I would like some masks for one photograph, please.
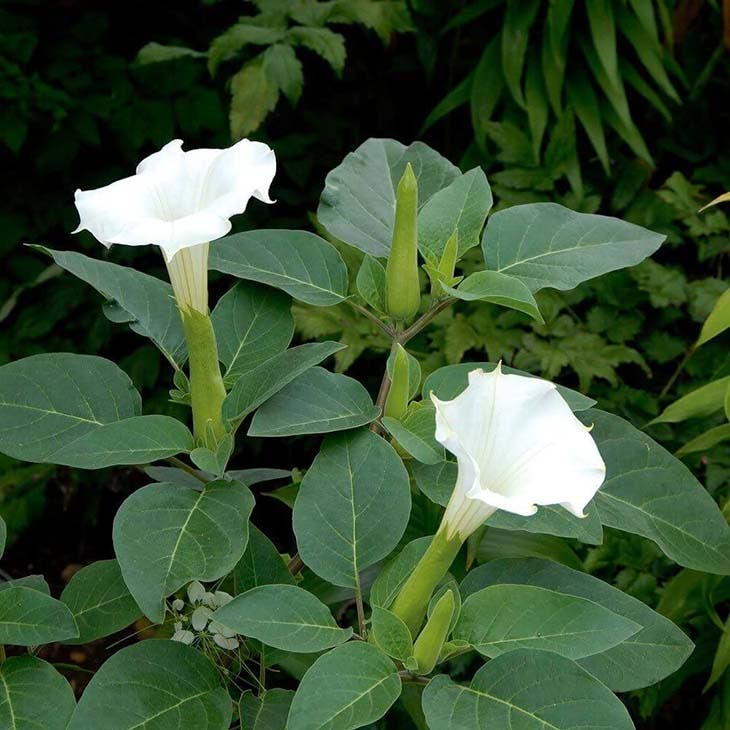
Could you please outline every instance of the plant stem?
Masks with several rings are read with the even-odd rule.
[[[453,304],[457,300],[452,298],[442,300],[433,306],[420,317],[408,328],[402,332],[396,337],[399,344],[404,345],[417,334],[440,313],[445,309]]]
[[[445,530],[439,529],[426,551],[400,590],[390,610],[398,616],[408,627],[413,637],[417,635],[427,611],[429,601],[436,587],[448,571],[463,542],[457,535],[449,540]]]
[[[222,406],[226,393],[220,369],[216,339],[210,317],[195,310],[181,310],[182,320],[189,356],[189,373],[193,418],[193,426],[196,443],[214,450],[226,432],[222,418]],[[209,443],[211,435],[214,443]]]
[[[367,318],[377,326],[384,334],[390,338],[395,336],[395,329],[381,320],[374,314],[367,309],[350,300],[346,300],[347,302],[353,309]]]
[[[193,468],[178,458],[173,456],[166,459],[169,464],[184,471],[203,483],[206,484],[210,481]]]
[[[355,595],[355,599],[358,623],[358,634],[365,639],[366,637],[366,627],[364,611],[363,598],[358,576]]]
[[[684,356],[678,365],[668,381],[660,393],[659,397],[660,399],[665,397],[669,391],[684,368],[686,364],[695,351],[696,347],[693,345],[685,352]]]
[[[287,567],[289,571],[292,575],[296,575],[303,569],[304,565],[298,553],[296,553],[290,560]]]

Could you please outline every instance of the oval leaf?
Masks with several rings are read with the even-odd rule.
[[[378,417],[380,410],[372,404],[372,400],[366,389],[355,379],[328,371],[320,367],[314,367],[301,374],[260,407],[254,416],[248,432],[248,436],[285,436],[315,433],[325,433],[355,428],[371,422]]]
[[[413,654],[413,641],[410,631],[406,625],[397,615],[374,604],[371,617],[372,627],[372,638],[378,647],[388,655],[402,662],[408,660]]]
[[[288,730],[354,730],[380,719],[397,699],[401,690],[401,681],[395,666],[391,660],[376,648],[364,642],[352,642],[336,648],[317,659],[304,675],[291,706],[287,726]]]
[[[213,481],[200,491],[177,484],[156,483],[140,489],[125,500],[116,515],[113,527],[114,548],[127,587],[146,616],[156,624],[163,620],[165,611],[164,598],[192,580],[213,581],[229,573],[240,559],[247,545],[249,517],[255,500],[245,485],[230,481]]]
[[[138,415],[141,409],[141,400],[129,377],[112,362],[99,357],[64,353],[33,355],[0,367],[0,451],[15,458],[27,461],[54,463],[55,458],[76,440],[104,425]]]
[[[343,643],[352,636],[352,630],[338,627],[328,608],[311,593],[294,585],[262,585],[239,595],[212,615],[214,619],[239,634],[257,639],[267,645],[286,651],[306,653],[318,652]]]
[[[353,588],[359,586],[359,572],[388,555],[398,543],[405,530],[410,512],[410,486],[406,470],[392,446],[371,431],[361,430],[328,438],[303,480],[294,506],[293,525],[301,558],[317,575],[336,585]]]
[[[0,591],[0,644],[7,644],[25,646],[33,646],[77,637],[79,632],[71,612],[64,604],[41,591],[22,585],[15,584]]]
[[[267,284],[286,292],[296,299],[316,306],[330,306],[341,302],[346,298],[348,282],[346,267],[338,251],[329,243],[315,234],[304,231],[275,229],[267,230],[263,229],[236,234],[218,240],[210,247],[209,268],[241,278]]]
[[[287,718],[294,695],[293,691],[275,688],[267,691],[261,696],[257,696],[250,690],[243,693],[239,702],[239,714],[241,722],[241,730],[283,730],[286,726]]]
[[[85,690],[71,719],[68,730],[132,730],[150,727],[159,730],[180,730],[188,728],[198,730],[229,730],[232,714],[232,705],[227,690],[220,686],[220,678],[214,665],[200,652],[181,643],[163,640],[148,640],[122,649],[109,658],[96,673]]]
[[[294,584],[294,579],[277,549],[264,533],[259,530],[254,525],[250,525],[249,539],[244,554],[233,570],[233,579],[234,593],[239,594],[261,585],[278,584]]]

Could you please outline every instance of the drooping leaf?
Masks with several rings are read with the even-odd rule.
[[[532,143],[534,160],[536,164],[540,164],[543,139],[550,114],[548,100],[543,77],[540,67],[538,52],[534,50],[530,55],[530,60],[527,67],[525,81],[525,102]]]
[[[69,683],[48,663],[30,655],[10,657],[0,665],[0,727],[11,730],[65,730],[76,705],[73,691]]]
[[[467,301],[485,301],[525,313],[539,322],[544,322],[532,293],[525,283],[518,278],[494,271],[479,271],[468,276],[456,287],[443,286],[444,290],[452,296]]]
[[[275,229],[260,229],[231,235],[218,240],[211,246],[209,264],[210,268],[236,277],[261,283],[283,290],[296,299],[317,306],[328,306],[342,302],[347,295],[347,269],[338,251],[329,243],[315,234],[306,231]]]
[[[232,704],[227,690],[221,686],[219,675],[213,664],[199,651],[182,643],[164,640],[148,640],[124,648],[112,655],[95,674],[83,694],[69,723],[68,730],[132,730],[144,728],[159,730],[181,730],[185,728],[200,730],[229,730],[232,713]]]
[[[274,544],[255,526],[251,524],[249,538],[245,552],[233,570],[233,582],[235,594],[243,593],[257,586],[275,584],[294,584],[294,579]]]
[[[42,247],[37,248],[52,257],[56,264],[84,281],[98,291],[107,301],[103,312],[112,322],[127,323],[134,332],[149,337],[175,367],[181,367],[187,356],[181,320],[170,284],[144,273],[106,261],[94,259],[73,251],[55,251]]]
[[[493,202],[491,190],[486,177],[481,168],[474,168],[454,180],[451,184],[434,194],[421,209],[418,216],[418,246],[423,255],[440,261],[447,241],[456,230],[458,234],[458,257],[462,256],[466,251],[479,243],[480,234]]]
[[[619,417],[594,409],[584,415],[583,422],[595,425],[592,433],[607,467],[606,480],[593,501],[604,525],[639,535],[654,541],[667,556],[686,567],[723,575],[730,574],[730,528],[716,503],[685,465],[647,436]]]
[[[485,46],[481,56],[474,71],[473,79],[470,86],[470,111],[475,140],[478,146],[483,148],[486,140],[493,113],[500,99],[504,86],[504,79],[501,61],[501,33],[493,37]]]
[[[505,17],[502,29],[502,66],[505,82],[514,99],[521,107],[525,107],[525,101],[522,90],[522,76],[526,52],[528,47],[529,31],[536,17],[540,4],[540,0],[507,0]]]
[[[698,347],[730,328],[730,289],[729,289],[719,297],[714,306],[710,314],[705,321],[696,345]]]
[[[671,404],[658,416],[650,423],[675,423],[694,418],[703,418],[714,415],[723,409],[724,397],[728,387],[730,387],[730,375],[702,386],[692,391]]]
[[[314,653],[342,644],[352,636],[352,629],[339,628],[328,608],[312,594],[297,585],[260,585],[237,596],[213,614],[213,619],[242,635],[254,638],[269,646],[286,651],[305,653]]]
[[[301,374],[260,407],[254,417],[248,432],[248,436],[286,436],[313,433],[324,433],[355,428],[369,423],[378,417],[379,411],[366,390],[358,381],[344,375],[332,373],[320,367],[314,367]]]
[[[476,363],[463,363],[442,367],[430,374],[424,383],[422,390],[424,399],[429,398],[431,393],[442,400],[450,400],[459,395],[468,386],[468,373],[476,369],[481,369],[489,373],[496,367],[496,363],[482,362]],[[558,391],[574,412],[584,411],[592,407],[596,402],[580,393],[557,384]],[[539,377],[523,371],[508,367],[502,365],[502,371],[506,374],[513,374],[531,377]]]
[[[143,464],[185,452],[190,452],[194,447],[193,437],[187,427],[175,418],[168,416],[152,414],[133,417],[99,426],[82,435],[59,451],[53,459],[57,463],[87,469],[98,469],[114,465],[133,464]]]
[[[141,612],[123,580],[119,565],[116,560],[101,560],[84,567],[75,573],[65,588],[60,599],[70,610],[78,626],[79,634],[76,638],[64,642],[68,644],[85,644],[102,637],[108,636],[125,628],[141,617]]]
[[[533,293],[547,287],[563,290],[571,289],[582,282],[608,272],[637,264],[656,251],[666,237],[617,218],[575,212],[555,203],[535,203],[515,206],[490,216],[482,242],[486,262],[490,268],[522,279]]]
[[[375,722],[383,716],[399,696],[401,688],[401,681],[395,666],[389,658],[374,646],[364,642],[351,642],[337,648],[318,658],[305,674],[294,697],[288,718],[287,730],[353,730]]]
[[[327,175],[317,214],[319,221],[331,235],[375,257],[387,257],[392,240],[395,205],[395,190],[405,168],[410,163],[417,178],[419,207],[423,207],[434,194],[448,185],[460,175],[458,168],[423,143],[417,142],[407,147],[392,139],[370,139],[345,157],[342,163]]]
[[[578,119],[581,123],[606,173],[609,173],[610,165],[603,127],[598,99],[592,87],[584,70],[579,67],[571,70],[571,75],[567,82],[567,92],[573,109]]]
[[[446,675],[439,675],[430,682],[423,692],[423,706],[429,727],[440,730],[459,730],[463,728],[496,728],[528,730],[572,730],[577,727],[593,730],[608,728],[612,730],[633,730],[634,726],[624,705],[608,688],[573,661],[552,652],[520,649],[499,656],[477,671],[468,687],[457,684]]]
[[[277,688],[266,691],[262,696],[258,696],[249,690],[243,693],[239,702],[239,713],[241,724],[241,730],[283,730],[286,726],[287,718],[294,695],[294,691]]]
[[[410,512],[410,487],[407,473],[395,450],[384,440],[367,429],[328,437],[302,482],[293,511],[293,526],[302,560],[319,576],[336,585],[355,588],[359,586],[359,572],[388,555],[398,543],[405,529]]]
[[[692,439],[681,447],[676,453],[678,457],[697,452],[709,450],[718,444],[730,439],[730,423],[726,423],[711,429]]]
[[[236,382],[223,403],[223,416],[232,421],[239,421],[281,390],[301,374],[334,353],[345,347],[339,343],[327,341],[318,343],[310,343],[291,348],[268,359],[250,371],[243,374]]]
[[[212,581],[222,577],[232,570],[243,554],[248,540],[248,521],[255,500],[245,485],[230,481],[212,481],[201,491],[176,484],[155,483],[136,491],[122,504],[114,520],[113,533],[114,548],[126,585],[139,606],[151,621],[158,623],[164,619],[166,597],[190,581]]]
[[[535,586],[587,599],[641,625],[643,629],[607,651],[578,660],[579,664],[614,691],[629,691],[653,684],[677,670],[694,649],[692,643],[679,628],[638,600],[596,578],[548,560],[529,558],[495,560],[470,571],[460,586],[463,599],[488,586],[506,584]]]
[[[226,365],[226,378],[230,379],[252,369],[287,348],[293,335],[294,325],[289,298],[277,290],[247,282],[239,282],[220,299],[211,315],[216,337],[220,359]]]
[[[33,646],[77,637],[79,632],[72,614],[62,602],[41,591],[22,585],[13,585],[0,591],[0,644],[7,644],[23,646]]]
[[[592,0],[586,7],[594,48],[603,69],[610,83],[616,87],[621,83],[618,69],[618,61],[616,27],[611,0]]]
[[[0,367],[0,451],[10,456],[27,461],[53,463],[73,442],[107,424],[139,415],[141,408],[141,399],[128,376],[112,362],[95,356],[59,353],[34,355]]]
[[[292,105],[296,105],[301,95],[304,81],[302,65],[291,46],[283,43],[277,43],[267,48],[263,55],[263,69],[270,81],[282,91]]]
[[[564,594],[541,587],[514,585],[493,585],[471,594],[462,607],[460,618],[454,631],[454,638],[466,641],[485,656],[494,657],[516,649],[540,649],[554,652],[570,659],[578,659],[608,650],[641,630],[641,625],[584,598]]]

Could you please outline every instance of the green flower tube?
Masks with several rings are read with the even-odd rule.
[[[436,664],[448,634],[455,607],[455,600],[452,590],[447,590],[436,603],[432,613],[414,645],[414,657],[417,663],[417,669],[420,674],[429,674]]]
[[[416,178],[409,162],[406,167],[397,188],[394,229],[391,249],[386,268],[386,308],[389,315],[399,320],[408,320],[414,317],[420,307],[420,285],[418,267],[417,232],[418,191]]]
[[[409,366],[408,355],[406,351],[400,344],[396,344],[394,353],[392,379],[383,411],[384,416],[401,419],[407,410],[409,399]]]

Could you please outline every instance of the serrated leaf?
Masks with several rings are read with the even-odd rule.
[[[124,648],[112,655],[95,674],[86,688],[69,723],[68,730],[130,730],[147,727],[157,730],[180,730],[184,727],[199,730],[228,730],[231,721],[232,707],[228,691],[222,686],[215,666],[198,650],[178,642],[162,640],[148,640]]]
[[[295,693],[290,690],[275,688],[266,691],[262,696],[257,696],[250,690],[243,693],[239,702],[239,714],[241,722],[241,730],[284,730],[291,703]]]
[[[23,646],[33,646],[77,637],[79,632],[71,612],[62,602],[39,590],[21,584],[11,585],[0,592],[0,644],[7,644]]]
[[[489,268],[521,279],[533,293],[547,287],[563,290],[571,289],[582,282],[608,272],[637,264],[655,252],[665,240],[665,236],[615,218],[590,214],[578,213],[553,203],[535,203],[515,206],[492,215],[486,227],[482,243],[485,259]]]
[[[169,416],[153,414],[133,417],[99,426],[78,438],[58,452],[54,459],[55,463],[64,464],[85,469],[98,469],[114,465],[141,464],[172,456],[182,452],[190,452],[194,447],[193,436],[185,425],[176,419]]]
[[[293,525],[301,558],[317,575],[336,585],[354,588],[359,586],[359,572],[388,555],[398,543],[405,529],[410,512],[410,487],[407,473],[395,450],[384,440],[367,429],[328,437],[303,480],[294,506]]]
[[[279,97],[279,88],[270,78],[264,68],[262,57],[258,57],[246,65],[232,77],[230,84],[231,92],[231,103],[229,113],[229,120],[231,136],[236,140],[244,137],[259,128],[270,112],[276,107]]]
[[[405,623],[397,616],[388,610],[375,605],[372,609],[371,624],[371,636],[376,645],[389,656],[403,662],[413,655],[413,641],[409,630]]]
[[[65,678],[54,669],[52,665],[33,656],[26,655],[10,657],[0,665],[0,726],[8,730],[65,730],[76,705],[73,690]]]
[[[320,200],[317,216],[321,224],[331,235],[360,250],[375,257],[388,257],[393,233],[395,205],[395,190],[406,165],[410,162],[418,182],[418,199],[421,209],[435,193],[448,185],[460,175],[459,169],[425,144],[416,142],[407,147],[395,140],[371,138],[345,157],[341,164],[328,173]]]
[[[488,362],[478,362],[474,363],[461,363],[440,368],[429,375],[423,384],[422,393],[424,399],[429,398],[431,393],[443,400],[451,400],[465,390],[468,384],[468,373],[476,369],[481,369],[486,372],[491,372],[498,365]],[[596,401],[576,391],[556,384],[558,391],[574,412],[584,411],[595,405]],[[502,366],[504,374],[514,374],[529,377],[538,377],[526,372],[513,368]]]
[[[287,436],[314,433],[326,433],[354,428],[370,423],[379,416],[380,410],[374,406],[367,391],[357,380],[340,374],[332,373],[320,367],[314,367],[301,374],[260,407],[255,414],[248,432],[248,436]]]
[[[508,308],[523,312],[539,322],[544,321],[532,293],[525,283],[518,278],[494,271],[478,271],[466,277],[456,288],[443,285],[444,291],[454,297],[467,301],[484,301]]]
[[[260,585],[237,596],[231,601],[213,613],[213,619],[239,634],[256,639],[269,646],[286,651],[302,653],[315,653],[343,643],[352,636],[352,630],[338,627],[328,608],[311,593],[295,585]]]
[[[730,528],[715,501],[682,463],[647,436],[619,417],[594,409],[583,415],[584,423],[594,424],[592,434],[607,467],[606,479],[593,501],[604,525],[639,535],[654,541],[667,556],[686,567],[723,575],[730,574]]]
[[[491,190],[486,177],[481,168],[474,168],[454,180],[450,185],[435,193],[421,209],[418,215],[418,246],[424,257],[440,260],[447,242],[454,232],[458,233],[458,259],[462,256],[466,251],[479,243],[479,237],[493,202]]]
[[[231,26],[222,34],[213,40],[208,53],[208,67],[211,75],[215,75],[220,64],[233,57],[248,44],[269,46],[276,43],[284,38],[286,31],[282,28],[242,22]]]
[[[253,369],[241,375],[234,385],[223,404],[223,416],[232,421],[238,421],[253,411],[304,372],[345,346],[333,341],[301,345],[287,350],[272,357]]]
[[[364,257],[356,278],[356,284],[358,292],[367,304],[379,313],[386,313],[385,294],[385,283],[386,275],[385,268],[379,260],[366,254]]]
[[[187,47],[166,45],[155,42],[149,42],[139,50],[135,59],[135,63],[142,65],[178,60],[184,58],[205,58],[206,54]]]
[[[112,362],[95,356],[59,353],[34,355],[0,367],[0,451],[10,456],[27,461],[52,463],[75,441],[107,424],[138,415],[141,409],[141,399],[128,376]]]
[[[518,649],[538,649],[554,652],[570,659],[578,659],[608,650],[640,631],[641,625],[586,599],[535,586],[509,585],[493,585],[473,593],[463,604],[460,617],[454,632],[454,638],[468,642],[481,654],[490,658]]]
[[[290,45],[277,43],[267,48],[263,55],[263,67],[270,80],[282,91],[292,105],[296,105],[301,95],[304,81],[302,64],[298,59],[294,50]]]
[[[288,730],[353,730],[367,725],[381,718],[400,695],[401,681],[395,666],[387,656],[371,645],[363,642],[352,642],[336,648],[317,659],[304,675],[291,706],[287,726]],[[330,691],[334,687],[338,688],[336,692]]]
[[[519,649],[497,657],[477,671],[468,687],[457,684],[446,675],[439,675],[430,682],[423,692],[423,706],[429,727],[440,730],[455,730],[463,728],[498,728],[506,730],[572,730],[578,726],[587,730],[596,730],[609,727],[613,730],[633,730],[634,726],[624,705],[609,689],[574,662],[551,652]]]
[[[102,637],[108,636],[127,627],[141,617],[141,612],[123,580],[119,565],[116,560],[101,560],[86,566],[77,571],[64,589],[60,599],[70,610],[78,627],[79,633],[78,637],[64,642],[68,644],[85,644]]]
[[[233,570],[233,585],[235,595],[239,594],[261,585],[280,584],[294,584],[294,579],[277,549],[267,536],[251,524],[249,538],[245,552]]]
[[[130,268],[91,258],[79,253],[70,251],[55,251],[42,247],[35,247],[52,257],[57,265],[89,284],[107,299],[104,314],[113,322],[128,323],[132,331],[150,338],[176,368],[181,367],[187,356],[181,320],[170,284],[161,280]]]
[[[209,268],[241,278],[258,282],[281,289],[300,301],[319,306],[328,306],[342,302],[347,297],[347,269],[340,255],[332,245],[315,234],[304,231],[272,229],[262,229],[236,234],[220,239],[210,248]]]
[[[287,35],[287,40],[294,45],[301,45],[313,51],[327,62],[337,74],[341,75],[345,65],[346,53],[345,45],[343,36],[327,28],[297,26],[290,29]]]
[[[291,301],[286,295],[274,289],[247,282],[239,282],[219,300],[211,315],[216,337],[220,359],[226,365],[226,378],[230,379],[255,367],[288,347],[294,332],[294,324],[290,309]]]
[[[232,570],[243,554],[248,540],[248,520],[254,504],[253,496],[243,484],[230,481],[212,481],[200,491],[177,484],[156,483],[138,490],[125,500],[116,515],[113,527],[114,549],[127,587],[147,617],[155,623],[162,622],[165,612],[165,598],[190,581],[197,580],[207,582],[221,578]]]
[[[490,585],[511,584],[536,586],[587,599],[641,625],[643,629],[607,651],[579,660],[579,664],[614,691],[629,691],[653,684],[677,670],[692,652],[694,644],[672,622],[655,612],[642,602],[596,578],[548,560],[525,558],[496,560],[470,571],[461,585],[462,598],[466,599],[475,592]]]

